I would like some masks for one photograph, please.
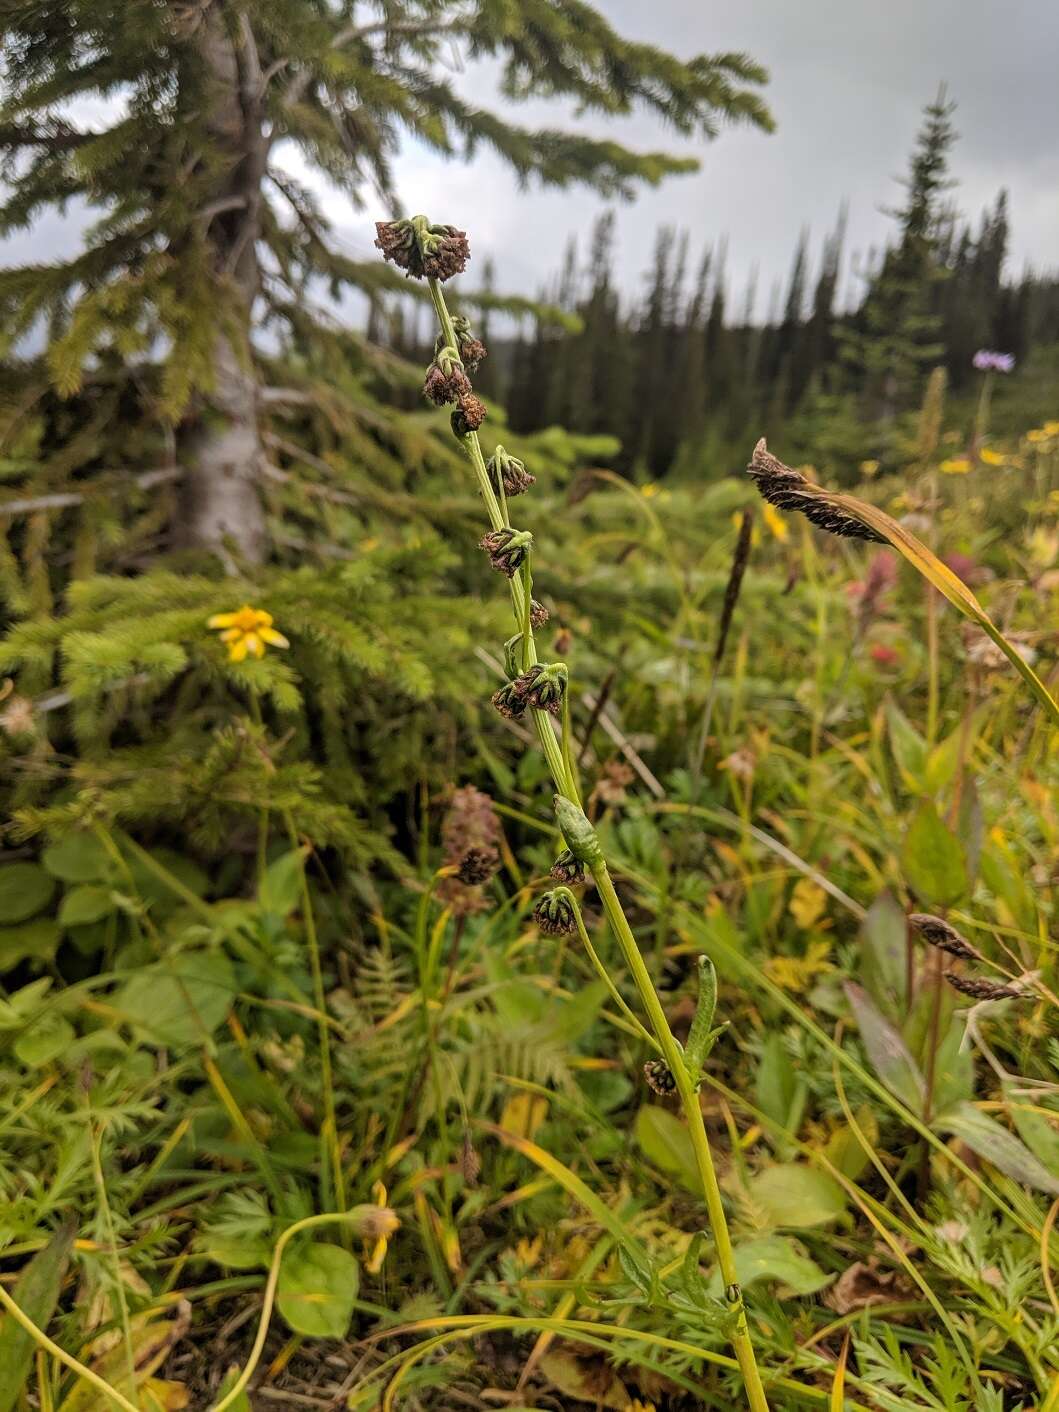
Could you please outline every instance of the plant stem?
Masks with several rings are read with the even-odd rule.
[[[623,910],[605,862],[601,859],[591,870],[606,914],[636,985],[665,1061],[672,1071],[689,1128],[729,1310],[736,1322],[732,1340],[751,1412],[769,1411],[749,1332],[725,1212],[696,1089],[684,1065],[682,1051],[669,1026],[657,992]],[[558,792],[579,806],[570,742],[568,707],[566,703],[564,745],[561,751],[545,711],[533,710],[538,735]],[[491,482],[476,432],[459,438],[471,461],[493,529],[503,528],[505,519]],[[516,624],[524,629],[523,654],[524,669],[537,661],[530,619],[530,580],[528,570],[522,583],[516,573],[509,581]],[[429,279],[430,292],[446,343],[458,353],[458,341],[440,284]]]
[[[720,1189],[696,1088],[686,1070],[681,1049],[670,1028],[665,1013],[616,892],[605,861],[592,866],[592,874],[605,911],[636,985],[667,1064],[675,1079],[680,1100],[688,1125],[720,1269],[730,1310],[737,1317],[732,1343],[742,1374],[749,1405],[756,1412],[768,1412],[768,1405],[751,1341]]]

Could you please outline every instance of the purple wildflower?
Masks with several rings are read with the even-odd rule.
[[[1005,373],[1013,372],[1015,365],[1014,355],[987,349],[979,349],[973,356],[973,366],[980,371],[993,371]]]

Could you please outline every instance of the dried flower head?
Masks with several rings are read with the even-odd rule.
[[[549,665],[536,664],[516,678],[515,685],[532,708],[550,711],[554,716],[559,714],[568,683],[568,670],[565,663],[554,663]]]
[[[457,400],[456,406],[451,416],[452,429],[457,436],[462,437],[478,430],[486,418],[487,410],[484,402],[472,392],[463,393]]]
[[[487,350],[483,342],[473,335],[469,321],[465,316],[457,315],[452,320],[454,331],[456,335],[460,358],[469,373],[475,373],[481,362],[487,355]]]
[[[469,1132],[465,1132],[458,1164],[461,1174],[468,1186],[476,1187],[481,1170],[481,1160]]]
[[[531,599],[530,612],[530,618],[531,626],[535,628],[542,628],[548,621],[550,616],[549,611],[542,603],[535,599]]]
[[[376,224],[377,237],[375,243],[386,259],[405,270],[410,277],[435,279],[443,281],[463,271],[470,255],[466,233],[450,225],[434,225],[424,216],[418,215],[411,218]]]
[[[488,463],[488,469],[492,483],[498,492],[502,489],[505,497],[510,498],[523,493],[534,483],[536,478],[527,471],[523,462],[507,453],[499,444]]]
[[[1022,997],[1023,992],[1018,986],[998,983],[982,977],[974,976],[964,976],[956,972],[946,971],[944,975],[949,984],[958,991],[978,1001],[992,1001]]]
[[[958,931],[942,918],[929,914],[909,914],[908,923],[928,944],[945,953],[965,959],[981,959],[980,953],[967,942]]]
[[[555,860],[550,871],[550,876],[556,881],[569,886],[584,884],[585,879],[585,864],[575,856],[571,850],[565,848]]]
[[[456,875],[442,879],[437,890],[438,898],[458,916],[466,916],[484,910],[490,905],[488,897],[481,893],[479,885],[493,875],[498,865],[501,828],[492,799],[482,791],[469,785],[453,791],[441,825],[441,844],[445,864],[458,870]]]
[[[459,862],[457,874],[459,881],[468,886],[477,886],[483,884],[495,875],[499,866],[499,857],[496,849],[491,845],[487,847],[474,846],[468,849]]]
[[[665,1097],[672,1095],[676,1090],[677,1085],[674,1074],[664,1060],[658,1059],[653,1059],[646,1062],[643,1067],[644,1079],[655,1094]]]
[[[471,383],[459,361],[454,357],[452,349],[445,349],[432,361],[427,370],[423,387],[424,396],[437,407],[454,403],[471,392]]]
[[[814,524],[836,535],[885,543],[884,537],[861,521],[845,504],[844,497],[815,486],[800,472],[785,465],[768,451],[765,439],[760,438],[747,469],[762,497],[777,508],[794,510],[803,514]]]
[[[521,566],[532,546],[532,535],[526,531],[518,531],[508,526],[488,532],[479,542],[479,546],[489,554],[491,564],[493,568],[511,578]]]
[[[492,695],[491,702],[500,715],[508,719],[517,719],[524,715],[528,704],[525,698],[520,692],[514,682],[508,682]]]
[[[542,894],[534,909],[534,919],[540,931],[547,936],[558,936],[574,932],[576,925],[575,912],[571,898],[561,889],[555,889]]]

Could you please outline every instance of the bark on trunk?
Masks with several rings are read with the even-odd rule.
[[[258,56],[248,22],[220,0],[213,0],[199,26],[195,42],[210,90],[208,125],[214,155],[224,157],[214,204],[220,209],[210,222],[208,235],[215,272],[232,290],[231,307],[218,308],[219,323],[214,339],[214,386],[180,429],[180,457],[186,468],[178,540],[187,546],[215,551],[231,572],[239,560],[255,565],[265,558],[267,538],[261,488],[265,455],[258,424],[258,389],[250,355],[251,313],[259,282],[257,247],[267,147]]]

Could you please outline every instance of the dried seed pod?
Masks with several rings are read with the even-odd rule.
[[[548,609],[536,599],[531,599],[530,612],[530,620],[532,628],[541,628],[548,622],[550,615]]]
[[[534,909],[534,918],[539,929],[544,934],[550,936],[559,936],[573,932],[576,927],[576,917],[572,899],[560,888],[545,893],[539,898]]]
[[[486,417],[487,411],[485,403],[472,392],[467,392],[457,399],[456,406],[451,416],[451,422],[454,433],[461,438],[479,429]]]
[[[673,1094],[677,1088],[675,1076],[663,1059],[653,1059],[646,1062],[643,1067],[643,1072],[645,1080],[652,1091],[660,1096],[667,1097]]]
[[[437,407],[455,402],[472,392],[471,383],[460,363],[453,358],[436,357],[427,370],[423,387],[424,396]]]
[[[485,344],[473,335],[469,321],[466,316],[458,315],[453,317],[453,329],[456,335],[460,358],[468,371],[473,374],[487,354]]]
[[[569,886],[580,885],[585,881],[585,864],[568,849],[564,849],[556,858],[550,870],[550,876],[556,881]]]
[[[517,719],[524,715],[527,708],[527,702],[518,690],[513,682],[509,682],[492,695],[491,702],[500,715],[508,719]]]
[[[505,497],[511,498],[523,493],[535,483],[535,477],[527,471],[523,462],[507,453],[503,447],[498,445],[487,465],[492,484],[498,491],[502,488]]]
[[[424,216],[418,215],[408,219],[376,223],[377,237],[375,243],[386,259],[405,270],[410,277],[436,279],[442,282],[464,270],[470,254],[466,233],[452,226],[433,224]]]
[[[942,918],[931,914],[916,914],[909,915],[908,924],[930,945],[941,951],[960,958],[980,960],[981,954],[967,942],[958,931]]]
[[[465,1132],[461,1149],[459,1164],[460,1171],[466,1183],[470,1186],[476,1186],[481,1170],[481,1160],[469,1132]]]
[[[966,976],[947,970],[944,975],[949,984],[963,994],[980,1001],[994,1001],[1022,997],[1023,991],[1016,985],[998,983],[979,976]]]
[[[462,883],[469,886],[481,885],[494,876],[499,866],[499,858],[495,847],[470,847],[462,857],[458,865],[457,876]]]
[[[548,665],[536,664],[516,678],[515,685],[529,704],[536,709],[548,711],[555,715],[559,715],[568,680],[568,669],[563,662]]]
[[[511,578],[521,566],[532,546],[532,535],[526,531],[517,531],[512,528],[505,527],[487,532],[479,542],[479,546],[489,554],[491,564],[493,568]]]
[[[844,497],[814,485],[800,472],[785,465],[768,451],[765,439],[760,438],[747,469],[762,497],[777,508],[794,510],[803,514],[814,524],[836,535],[882,543],[886,542],[885,538],[860,520],[844,503]]]

